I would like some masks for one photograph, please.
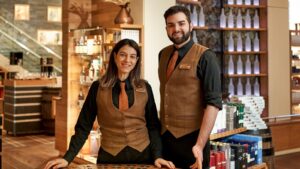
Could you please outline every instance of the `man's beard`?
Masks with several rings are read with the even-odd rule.
[[[176,38],[176,39],[171,36],[168,35],[169,38],[174,44],[179,45],[187,41],[189,38],[191,34],[191,33],[189,30],[187,33],[183,34],[184,35],[180,38]]]

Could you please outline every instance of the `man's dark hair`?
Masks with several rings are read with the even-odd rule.
[[[166,18],[172,15],[176,14],[180,12],[184,13],[186,17],[188,22],[191,23],[190,14],[189,8],[188,10],[186,7],[182,6],[174,5],[176,6],[173,6],[167,9],[164,14],[165,21],[168,19]]]

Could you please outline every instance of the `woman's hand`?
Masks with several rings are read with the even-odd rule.
[[[65,159],[61,158],[57,158],[59,159],[55,159],[48,162],[44,168],[45,169],[56,169],[66,167],[68,166],[68,163]]]
[[[164,166],[170,169],[175,169],[175,164],[174,166],[173,162],[165,160],[161,158],[157,158],[154,163],[156,167],[161,168],[163,166]]]

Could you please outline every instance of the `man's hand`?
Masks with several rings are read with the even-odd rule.
[[[164,166],[170,169],[175,169],[175,164],[174,166],[173,162],[165,160],[161,158],[157,158],[154,163],[156,167],[161,168],[163,166]]]
[[[202,169],[203,154],[203,150],[200,146],[196,144],[197,145],[193,146],[192,151],[194,155],[195,159],[196,157],[196,162],[192,165],[190,167],[191,169],[195,169],[199,168],[197,169]]]
[[[44,169],[49,169],[51,168],[56,169],[66,167],[68,166],[68,162],[64,159],[63,158],[59,158],[57,159],[56,159],[49,161],[46,165]]]

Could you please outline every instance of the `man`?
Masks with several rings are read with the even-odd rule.
[[[209,168],[210,149],[209,144],[209,136],[215,122],[218,111],[222,108],[220,70],[214,53],[206,47],[194,43],[191,37],[191,32],[193,28],[191,23],[189,10],[182,6],[172,6],[164,14],[167,34],[173,45],[168,46],[161,50],[159,56],[159,73],[161,98],[160,117],[162,125],[162,131],[163,151],[165,158],[174,162],[176,167],[182,168],[205,169]]]

